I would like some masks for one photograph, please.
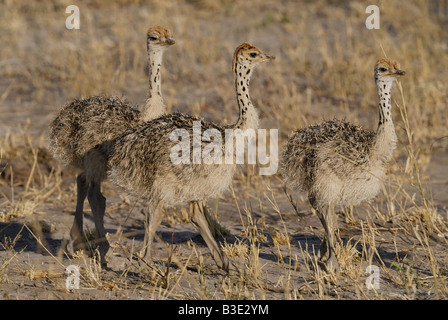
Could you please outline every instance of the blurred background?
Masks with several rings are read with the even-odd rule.
[[[179,110],[230,123],[236,121],[237,116],[231,69],[232,51],[243,42],[248,42],[277,57],[277,61],[262,66],[254,73],[251,95],[261,114],[263,127],[277,127],[286,135],[294,128],[303,126],[324,118],[343,117],[374,129],[377,124],[376,96],[373,78],[373,64],[384,55],[397,60],[408,74],[400,80],[403,84],[410,122],[416,140],[433,139],[446,135],[448,60],[448,1],[440,1],[264,1],[211,0],[153,1],[122,0],[118,1],[76,1],[80,11],[80,30],[65,28],[65,21],[69,15],[65,10],[74,1],[21,1],[3,0],[0,4],[0,35],[1,39],[0,72],[0,87],[1,135],[30,118],[33,129],[44,128],[59,108],[73,98],[97,94],[121,95],[138,106],[143,103],[147,91],[145,32],[149,26],[162,25],[173,32],[176,43],[165,55],[162,76],[164,97],[170,110]],[[380,30],[368,30],[365,26],[366,6],[376,4],[380,10]],[[394,119],[398,120],[399,114],[395,108]]]

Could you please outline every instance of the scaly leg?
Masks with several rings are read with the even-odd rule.
[[[94,219],[97,238],[98,243],[99,247],[100,258],[102,263],[106,262],[105,256],[110,246],[106,237],[104,225],[104,219],[106,204],[106,198],[102,195],[101,190],[101,183],[94,181],[92,181],[88,190],[88,200],[91,207]]]
[[[85,199],[87,196],[88,185],[85,173],[82,173],[77,176],[76,183],[77,181],[77,200],[74,221],[70,231],[70,239],[67,248],[70,254],[74,254],[79,249],[83,248],[82,244],[83,240],[83,207]]]
[[[329,252],[329,256],[327,260],[327,265],[336,272],[340,272],[340,267],[335,251],[335,247],[337,242],[336,237],[336,232],[338,228],[337,217],[334,210],[334,206],[332,204],[328,206],[326,220],[327,218],[329,232],[327,236],[329,240],[328,243]]]
[[[146,263],[150,263],[152,259],[152,249],[151,249],[156,230],[157,230],[161,223],[163,215],[163,211],[160,204],[156,204],[154,205],[150,205],[149,209],[146,213],[145,226],[145,230],[144,243],[142,248],[140,251],[140,257],[145,260]]]
[[[224,238],[229,235],[230,235],[230,233],[225,227],[221,226],[217,220],[211,215],[207,204],[206,202],[201,202],[205,218],[206,218],[212,235],[215,239],[217,237]]]
[[[190,209],[191,221],[196,228],[200,233],[207,245],[212,254],[212,256],[219,267],[226,271],[229,271],[229,263],[227,259],[222,251],[219,247],[212,235],[209,224],[205,215],[204,210],[204,203],[201,201],[194,201],[190,203]]]
[[[312,205],[316,210],[318,216],[324,228],[325,234],[325,238],[320,248],[320,260],[324,262],[327,269],[331,269],[335,271],[335,272],[339,272],[340,268],[335,251],[336,239],[335,232],[338,227],[337,224],[337,218],[334,212],[334,207],[332,204],[328,205],[320,205],[316,203],[315,198],[310,197],[310,201]]]
[[[325,262],[326,267],[335,271],[335,272],[339,272],[340,269],[335,250],[336,239],[335,234],[336,228],[337,230],[336,218],[334,214],[334,210],[332,205],[328,206],[324,206],[320,209],[317,212],[326,233],[325,238],[321,252],[320,259]]]

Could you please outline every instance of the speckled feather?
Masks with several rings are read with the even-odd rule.
[[[375,65],[374,72],[379,98],[380,117],[377,131],[373,132],[342,120],[325,121],[317,125],[295,131],[289,138],[283,153],[280,168],[284,180],[287,185],[294,189],[307,192],[309,197],[314,198],[313,203],[320,205],[355,205],[372,198],[378,194],[385,176],[385,164],[389,161],[396,146],[396,136],[392,121],[390,109],[390,92],[394,79],[398,76],[404,74],[397,62],[389,59],[379,59]]]
[[[171,133],[177,129],[184,129],[193,137],[193,121],[201,121],[201,130],[216,129],[221,133],[222,141],[225,141],[225,129],[236,128],[256,128],[258,124],[258,115],[249,98],[249,80],[252,68],[262,62],[274,59],[248,43],[245,43],[236,48],[233,60],[234,71],[240,67],[246,69],[245,73],[235,71],[235,87],[239,109],[239,118],[236,124],[232,126],[223,126],[210,122],[206,122],[196,117],[175,113],[163,116],[149,122],[141,124],[125,133],[113,143],[98,148],[99,153],[105,153],[109,159],[108,176],[113,183],[121,188],[128,194],[154,202],[161,203],[165,206],[173,206],[192,201],[203,201],[216,196],[229,188],[236,168],[236,164],[207,164],[175,164],[171,161],[170,152],[177,143],[170,140]],[[193,143],[190,143],[190,158],[193,153]],[[201,141],[203,147],[207,144]],[[222,154],[225,158],[225,149]]]
[[[235,165],[217,164],[174,164],[170,158],[170,151],[179,141],[170,141],[170,134],[177,129],[184,129],[193,137],[193,121],[201,121],[202,134],[206,129],[215,129],[219,131],[224,139],[224,128],[212,122],[206,122],[196,117],[177,113],[173,113],[158,118],[150,122],[141,124],[120,136],[116,141],[99,147],[99,152],[107,154],[109,159],[108,175],[112,182],[130,195],[150,201],[157,197],[161,197],[167,205],[174,206],[188,201],[203,200],[216,196],[228,188],[235,169]],[[193,154],[193,143],[190,143],[190,158]],[[209,144],[202,142],[202,148]]]
[[[70,165],[84,170],[85,165],[84,160],[87,152],[105,141],[114,139],[122,133],[136,125],[138,121],[140,113],[136,107],[132,106],[125,100],[115,97],[94,96],[83,99],[76,99],[71,102],[62,108],[57,116],[52,122],[49,128],[50,146],[53,155],[65,165]]]
[[[369,157],[375,137],[375,133],[371,131],[343,120],[331,120],[322,122],[322,123],[295,131],[289,138],[282,157],[281,170],[286,182],[290,185],[298,188],[303,191],[308,191],[314,185],[316,174],[322,163],[324,161],[333,174],[342,178],[346,178],[347,171],[352,171],[357,167],[368,165]],[[322,157],[325,153],[329,158]]]
[[[165,108],[160,87],[160,70],[163,52],[170,45],[174,43],[168,30],[159,26],[149,27],[147,31],[148,56],[152,71],[157,75],[153,81],[150,73],[148,98],[141,112],[125,100],[117,97],[103,96],[94,96],[82,99],[76,99],[63,107],[49,126],[50,149],[55,157],[65,165],[88,171],[87,167],[94,167],[91,173],[104,166],[97,178],[101,180],[105,177],[105,159],[94,159],[102,163],[86,163],[85,154],[100,144],[113,139],[140,122],[151,120],[165,112]]]

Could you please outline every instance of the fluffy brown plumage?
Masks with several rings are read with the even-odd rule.
[[[72,252],[82,247],[83,221],[83,203],[87,196],[94,216],[97,236],[99,240],[99,250],[103,260],[109,246],[105,238],[103,219],[105,208],[105,199],[101,193],[101,183],[106,177],[106,166],[107,160],[104,156],[87,157],[88,153],[97,146],[114,139],[127,130],[144,121],[148,121],[162,114],[165,110],[161,92],[161,63],[164,50],[174,43],[168,30],[157,26],[148,29],[147,36],[148,59],[150,68],[148,98],[141,112],[125,100],[115,97],[96,96],[74,100],[62,108],[49,127],[50,148],[55,158],[60,160],[65,166],[72,166],[82,170],[77,179],[77,202],[74,223],[70,232],[70,241],[68,249]]]
[[[196,117],[178,113],[172,113],[158,118],[150,122],[141,124],[133,128],[108,145],[101,146],[101,154],[108,154],[108,176],[113,183],[130,195],[149,201],[158,201],[159,197],[166,199],[164,207],[180,205],[190,201],[203,200],[219,195],[229,187],[236,165],[226,164],[193,164],[193,143],[190,143],[190,155],[189,160],[191,164],[174,164],[170,158],[170,151],[180,142],[171,140],[170,136],[173,131],[181,129],[188,133],[189,137],[193,137],[193,122],[201,122],[201,135],[207,129],[215,129],[224,137],[224,128],[212,122],[208,122]],[[210,143],[202,141],[202,150]],[[225,151],[222,147],[223,157]]]
[[[206,129],[214,129],[220,133],[223,142],[225,129],[234,128],[251,128],[255,129],[258,124],[258,115],[249,98],[249,89],[248,85],[252,70],[259,63],[273,59],[252,45],[245,43],[236,49],[234,57],[235,83],[240,116],[234,126],[222,126],[211,122],[207,122],[195,117],[177,113],[166,115],[149,122],[137,126],[128,131],[116,140],[97,149],[98,154],[106,154],[109,161],[108,176],[113,183],[132,196],[145,199],[149,205],[146,228],[145,243],[142,253],[147,259],[151,258],[151,243],[155,232],[162,220],[162,208],[191,202],[189,207],[193,207],[192,221],[198,229],[209,247],[215,260],[220,267],[227,269],[228,263],[212,236],[204,213],[201,209],[201,204],[211,197],[219,195],[229,187],[236,168],[236,164],[197,164],[173,163],[170,157],[170,153],[178,142],[170,140],[170,135],[177,130],[183,130],[188,133],[188,139],[193,138],[193,127],[194,121],[201,121],[202,134]],[[190,159],[194,152],[193,143],[189,140]],[[202,149],[209,144],[202,141]]]
[[[148,57],[150,67],[148,97],[147,101],[142,111],[125,100],[117,97],[101,96],[94,96],[82,99],[75,99],[61,109],[56,117],[49,126],[50,148],[54,156],[66,166],[72,166],[84,170],[86,165],[83,159],[86,153],[97,145],[117,137],[128,129],[141,122],[151,120],[164,113],[164,106],[160,88],[160,64],[164,49],[175,43],[169,31],[162,27],[156,26],[148,29],[147,34]]]
[[[399,76],[405,73],[400,70],[397,62],[387,59],[381,59],[375,65],[374,72],[379,100],[379,119],[378,128],[376,133],[347,122],[335,120],[323,122],[317,125],[295,131],[289,138],[283,153],[281,161],[281,173],[286,184],[294,190],[306,192],[311,204],[316,210],[325,230],[326,238],[321,248],[321,259],[325,259],[330,266],[338,269],[338,262],[334,252],[335,239],[334,232],[337,227],[336,217],[334,213],[334,206],[340,205],[345,206],[354,205],[373,198],[380,192],[386,169],[385,165],[389,161],[396,146],[396,137],[391,116],[390,94],[393,82]]]
[[[311,190],[316,181],[316,175],[322,165],[331,160],[331,165],[332,173],[340,178],[345,180],[349,179],[358,168],[367,164],[368,166],[370,151],[374,142],[375,133],[343,120],[323,121],[319,124],[295,131],[289,138],[283,154],[282,171],[285,182],[290,186],[301,191],[307,191]],[[339,197],[335,200],[347,203],[347,201],[342,201],[342,197]]]
[[[59,113],[50,126],[49,130],[50,142],[50,147],[53,154],[63,164],[67,166],[70,165],[80,169],[84,169],[85,165],[84,159],[87,152],[103,142],[114,139],[120,134],[131,128],[137,124],[140,113],[137,108],[130,105],[127,101],[116,97],[97,96],[94,96],[82,99],[75,99],[61,109]]]

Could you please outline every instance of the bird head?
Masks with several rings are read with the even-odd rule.
[[[154,50],[162,48],[167,48],[175,43],[175,42],[172,38],[170,31],[160,26],[156,26],[149,28],[147,32],[147,47],[148,51],[150,50]]]
[[[263,62],[270,61],[275,59],[275,57],[264,53],[256,47],[248,43],[244,43],[236,48],[234,55],[233,62],[234,60],[233,67],[235,72],[238,66],[246,67],[248,69],[252,68]]]
[[[375,79],[378,80],[388,81],[392,81],[399,77],[403,75],[405,75],[405,71],[401,70],[398,62],[390,59],[384,58],[382,58],[376,62],[374,70],[375,72]]]

